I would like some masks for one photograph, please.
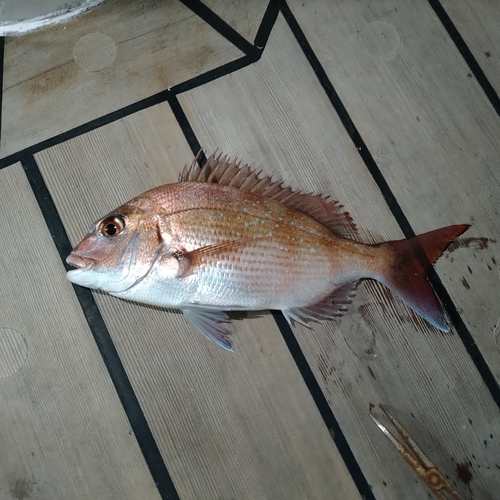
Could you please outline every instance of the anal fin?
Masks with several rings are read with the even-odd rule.
[[[231,332],[224,326],[219,323],[229,322],[229,318],[224,312],[220,311],[197,308],[183,308],[182,311],[187,320],[191,322],[199,331],[209,339],[228,351],[232,351],[232,345],[230,339]]]
[[[309,306],[282,310],[283,315],[291,325],[293,320],[307,327],[310,320],[316,321],[322,319],[328,319],[343,314],[355,295],[357,286],[360,281],[355,281],[344,285],[338,288],[328,295],[318,303]]]

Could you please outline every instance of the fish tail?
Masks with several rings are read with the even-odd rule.
[[[432,324],[442,331],[449,331],[449,320],[431,285],[426,277],[426,273],[432,265],[442,254],[452,241],[468,229],[469,225],[465,224],[445,227],[407,239],[388,242],[376,245],[386,250],[386,263],[382,272],[377,279],[399,296],[408,306]]]

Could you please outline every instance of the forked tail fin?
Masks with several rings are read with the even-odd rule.
[[[376,245],[387,250],[387,267],[383,275],[378,278],[382,283],[398,295],[407,305],[432,324],[443,331],[449,331],[448,317],[444,311],[440,302],[426,277],[426,272],[441,255],[451,242],[465,231],[470,225],[452,225],[407,239],[388,242]]]

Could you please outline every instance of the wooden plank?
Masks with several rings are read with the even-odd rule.
[[[270,0],[254,0],[251,2],[246,2],[227,0],[206,0],[202,3],[206,5],[252,44],[254,40],[268,4]]]
[[[66,23],[40,30],[22,37],[7,38],[5,46],[1,157],[5,156],[171,87],[241,56],[241,52],[177,0],[147,0],[141,3],[130,0],[111,0]]]
[[[500,196],[499,141],[500,121],[478,84],[465,76],[469,70],[429,6],[409,4],[390,11],[384,2],[373,3],[373,9],[368,9],[364,2],[355,2],[333,14],[326,2],[317,0],[318,9],[333,23],[334,18],[349,22],[334,21],[345,36],[341,44],[330,42],[322,45],[320,33],[332,29],[327,23],[314,23],[298,2],[293,7],[313,45],[363,137],[379,165],[415,231],[423,232],[440,225],[469,222],[472,226],[461,246],[454,246],[448,258],[454,265],[449,266],[446,258],[436,263],[442,279],[495,376],[500,381],[500,344],[493,333],[499,318],[497,294],[499,279],[496,257],[500,251],[500,220],[498,208]],[[387,46],[389,38],[364,37],[363,32],[372,30],[383,18],[387,32],[399,32],[403,41],[394,55],[385,57],[371,55],[371,47]],[[335,62],[329,51],[334,45],[337,52]],[[343,72],[347,75],[357,75],[354,80],[338,76]],[[342,72],[337,71],[339,57],[342,61]],[[422,20],[417,24],[409,23],[410,18]]]
[[[360,498],[358,493],[271,316],[233,323],[235,353],[228,353],[206,339],[185,321],[179,313],[130,303],[102,294],[94,294],[181,498],[229,499],[234,498],[277,499],[332,498],[332,491],[339,491],[339,498]],[[72,242],[77,243],[86,232],[93,220],[150,187],[175,180],[181,167],[193,158],[168,105],[164,103],[40,153],[37,159]]]
[[[475,1],[473,4],[464,0],[441,0],[441,3],[462,37],[471,51],[496,92],[500,95],[500,29],[500,5],[497,1],[485,0]]]
[[[0,400],[0,499],[34,498],[59,500],[74,499],[159,499],[159,495],[105,367],[72,288],[65,278],[63,266],[21,166],[17,164],[0,171],[0,208],[2,212],[0,248],[0,273],[2,280],[0,291]]]
[[[458,336],[438,333],[375,283],[363,283],[349,312],[341,319],[315,325],[312,331],[298,326],[294,331],[321,386],[376,497],[385,499],[426,498],[429,492],[368,417],[372,405],[387,404],[441,470],[465,497],[469,488],[474,496],[491,499],[499,487],[493,436],[500,430],[498,411]],[[201,143],[209,149],[217,147],[275,173],[293,186],[330,195],[344,203],[361,229],[361,236],[366,242],[400,238],[401,233],[382,196],[283,19],[279,17],[261,60],[250,67],[182,95],[180,101]],[[354,44],[353,40],[344,42],[340,34],[338,41],[330,19],[338,15],[330,4],[312,6],[308,2],[301,12],[312,24],[324,19],[329,35],[323,34],[332,55],[335,47]],[[456,256],[454,262],[444,258],[439,269],[446,276],[456,276]],[[378,109],[372,116],[371,127],[376,132],[384,123],[384,113]],[[456,475],[465,469],[473,475],[467,487]],[[349,78],[337,60],[336,71],[352,87],[354,78]],[[366,68],[372,80],[380,77],[374,62]],[[449,222],[436,217],[428,223],[431,228]],[[430,204],[430,197],[421,193],[422,203]],[[347,17],[337,20],[347,24]],[[380,115],[380,124],[374,119]]]

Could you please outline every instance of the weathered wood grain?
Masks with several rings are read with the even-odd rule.
[[[500,343],[494,333],[500,314],[496,292],[500,284],[497,260],[500,250],[500,144],[498,140],[500,119],[476,82],[467,77],[468,68],[430,7],[418,2],[408,2],[394,10],[390,2],[372,2],[370,10],[363,1],[343,4],[333,13],[328,3],[318,0],[314,5],[324,24],[304,10],[299,2],[293,2],[293,8],[358,128],[415,231],[423,232],[437,226],[458,223],[472,223],[461,245],[454,245],[448,257],[437,262],[437,268],[451,296],[495,376],[500,382]],[[387,38],[379,37],[366,39],[361,36],[367,27],[382,20],[386,23],[387,31],[396,30],[401,36],[401,45],[392,57],[373,56],[366,48],[387,44]],[[339,30],[339,42],[321,38],[334,29]],[[342,60],[342,71],[338,70],[338,60]],[[450,269],[447,260],[454,264]],[[419,23],[409,22],[419,18]]]
[[[228,499],[273,499],[332,498],[332,492],[338,492],[338,498],[360,498],[358,493],[271,316],[235,321],[232,325],[235,353],[229,353],[207,340],[178,313],[139,305],[96,292],[95,296],[181,498]],[[193,159],[168,105],[164,103],[40,153],[37,159],[72,242],[76,244],[96,218],[150,187],[175,180],[181,167]]]
[[[65,279],[63,266],[21,166],[16,164],[0,172],[0,235],[0,377],[0,498],[7,500],[35,498],[40,500],[159,499],[159,495],[97,348],[70,283]]]
[[[5,156],[171,87],[241,56],[241,52],[181,3],[175,0],[168,0],[136,2],[132,0],[114,0],[106,2],[68,22],[20,37],[6,39],[4,68],[1,157]]]
[[[206,5],[241,35],[249,41],[253,43],[256,34],[260,25],[267,6],[270,0],[254,0],[250,2],[238,0],[206,0],[202,3]]]
[[[494,0],[480,0],[473,3],[462,0],[441,0],[441,3],[452,21],[463,38],[490,82],[498,94],[500,94],[500,5]]]
[[[429,491],[397,454],[369,417],[371,405],[386,404],[466,499],[470,495],[491,499],[500,486],[497,471],[496,436],[500,428],[498,411],[458,336],[442,334],[414,315],[379,284],[363,283],[348,314],[341,319],[314,325],[313,331],[298,327],[294,331],[377,499],[427,498]],[[402,236],[383,198],[284,20],[280,16],[261,60],[252,66],[180,96],[180,101],[201,143],[209,149],[218,147],[279,175],[294,186],[330,195],[344,203],[353,216],[365,241],[379,241]],[[443,204],[436,192],[449,190],[449,179],[436,179],[435,163],[427,162],[428,170],[412,180],[412,185],[398,193],[402,203],[410,203],[414,221],[421,220],[416,230],[430,229],[454,222],[464,222],[465,213],[454,215],[448,210],[440,217]],[[386,69],[379,61],[358,63],[358,56],[347,53],[335,60],[335,74],[344,84],[342,99],[353,109],[355,103],[365,109],[377,102],[376,96],[366,97],[348,91],[366,71],[366,82],[383,80]],[[324,28],[323,43],[328,43],[329,58],[358,42],[344,39],[346,30],[334,27],[331,19],[339,15],[327,1],[324,6],[317,1],[314,7],[309,3],[299,9],[309,30]],[[368,117],[371,133],[383,135],[388,122],[395,129],[405,129],[406,122],[398,123],[398,92],[380,91],[387,109],[375,108]],[[453,258],[442,258],[438,270],[449,288],[459,286],[463,270],[474,259],[467,247],[454,250]],[[401,33],[420,29],[416,14],[398,29]],[[468,191],[446,193],[448,203],[460,204],[453,198],[466,199]],[[470,483],[466,486],[457,475],[464,467],[473,474]],[[426,150],[429,138],[416,135],[415,149]],[[424,193],[420,188],[428,177],[434,178],[435,188]],[[357,65],[354,72],[344,68],[348,63]],[[335,21],[348,25],[346,16]],[[437,208],[430,210],[436,197]],[[471,108],[477,105],[469,100],[467,104]],[[369,126],[364,122],[363,135]],[[457,259],[460,252],[464,263]],[[476,294],[485,294],[482,288]]]

